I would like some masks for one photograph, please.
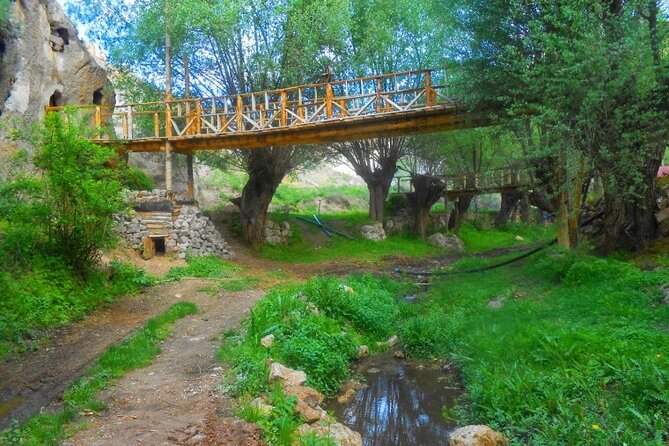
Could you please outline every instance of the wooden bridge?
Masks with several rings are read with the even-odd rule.
[[[461,195],[469,194],[476,195],[509,192],[532,188],[532,179],[531,174],[526,165],[514,165],[506,167],[489,169],[484,172],[449,175],[434,175],[429,177],[443,181],[444,185],[444,195],[451,200],[456,198]],[[413,187],[410,176],[402,176],[396,178],[396,187],[398,192],[413,192]]]
[[[88,121],[95,131],[95,142],[118,144],[120,151],[145,152],[172,151],[187,154],[200,150],[237,149],[250,149],[274,146],[314,144],[388,136],[449,130],[479,126],[483,121],[475,116],[465,113],[455,100],[447,96],[444,71],[424,70],[316,84],[262,92],[207,98],[181,99],[147,103],[125,104],[109,107],[91,105],[68,107],[77,113],[88,114]],[[49,107],[46,111],[59,111],[66,107]]]

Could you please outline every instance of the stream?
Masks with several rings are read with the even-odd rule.
[[[442,415],[442,407],[452,408],[462,391],[455,376],[443,372],[438,365],[421,365],[393,358],[393,352],[389,351],[360,361],[357,367],[357,373],[363,376],[366,387],[359,390],[349,402],[341,404],[335,400],[329,401],[328,410],[333,411],[339,421],[362,434],[364,446],[432,446],[446,443],[450,431],[456,427],[455,422],[447,422]]]

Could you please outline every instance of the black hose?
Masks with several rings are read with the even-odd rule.
[[[395,270],[396,273],[409,275],[412,276],[443,276],[463,274],[468,274],[482,272],[498,268],[517,262],[549,247],[557,243],[557,237],[549,242],[528,251],[517,257],[496,264],[463,271],[448,271],[426,272],[420,272],[404,271],[398,267]]]

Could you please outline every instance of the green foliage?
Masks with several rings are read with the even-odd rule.
[[[261,248],[261,255],[265,258],[282,262],[303,263],[312,263],[345,258],[369,261],[376,261],[386,256],[399,254],[410,257],[419,257],[438,254],[440,251],[425,241],[407,236],[390,236],[385,241],[375,242],[361,239],[353,241],[340,237],[336,235],[322,244],[310,243],[295,235],[302,222],[293,224],[294,238],[287,246],[276,246],[266,245]],[[356,237],[360,226],[369,223],[369,218],[367,212],[344,212],[329,214],[320,218],[323,223],[332,227],[341,229]],[[304,223],[305,230],[316,234],[321,231],[318,227]],[[281,220],[283,216],[273,215],[274,220]]]
[[[197,312],[197,308],[193,303],[181,302],[173,305],[166,313],[150,320],[144,328],[128,338],[121,344],[110,347],[84,377],[74,382],[63,396],[64,408],[55,412],[45,412],[35,416],[21,424],[16,424],[0,434],[0,445],[5,446],[38,445],[58,445],[66,436],[65,425],[77,420],[81,412],[88,411],[97,413],[105,409],[105,404],[96,398],[100,391],[106,389],[114,380],[119,378],[129,371],[147,366],[160,351],[160,343],[171,333],[171,325],[179,319]]]
[[[239,278],[226,280],[222,281],[218,287],[219,290],[231,292],[237,292],[242,291],[256,287],[260,283],[259,279],[251,277],[245,277]]]
[[[349,362],[356,356],[357,348],[364,340],[373,341],[385,340],[392,329],[396,311],[394,296],[404,290],[403,286],[387,279],[374,278],[370,276],[353,276],[343,283],[333,278],[317,278],[310,280],[303,288],[275,289],[256,305],[243,325],[246,330],[245,336],[229,336],[219,355],[232,365],[229,391],[236,395],[250,394],[257,395],[268,390],[267,383],[269,358],[307,373],[309,385],[327,394],[333,394],[349,375]],[[276,338],[271,349],[267,350],[260,345],[260,338],[272,333]]]
[[[287,184],[282,184],[278,187],[271,204],[284,212],[309,212],[314,213],[318,212],[318,199],[334,199],[338,197],[343,197],[364,203],[365,208],[368,197],[368,192],[366,186],[355,186],[345,185],[331,186],[309,187],[298,187]]]
[[[405,193],[390,193],[386,201],[385,206],[385,212],[389,215],[396,215],[400,210],[407,209],[408,205],[407,199]]]
[[[516,224],[511,224],[504,228],[500,229],[490,229],[480,230],[470,223],[465,223],[460,229],[458,236],[463,240],[467,253],[479,253],[494,249],[520,246],[540,241],[548,241],[555,237],[555,227],[551,226]],[[515,238],[519,236],[522,237],[522,241]]]
[[[275,385],[271,390],[268,399],[269,404],[273,407],[270,413],[266,414],[254,406],[249,403],[243,404],[237,411],[237,416],[248,422],[257,424],[263,429],[264,439],[270,446],[294,446],[295,431],[302,422],[299,417],[295,413],[294,408],[297,401],[294,397],[287,397],[284,393],[280,385]]]
[[[133,166],[129,166],[126,170],[123,171],[123,183],[126,188],[132,190],[151,190],[155,189],[155,184],[151,177],[143,171]]]
[[[122,263],[113,263],[108,270],[98,270],[89,272],[86,282],[82,282],[74,273],[57,258],[37,257],[29,270],[24,269],[4,271],[0,273],[0,287],[2,298],[0,302],[0,357],[15,351],[30,348],[35,341],[39,339],[38,332],[46,328],[62,326],[85,315],[101,304],[112,301],[116,296],[136,293],[141,288],[152,284],[153,280],[143,271]]]
[[[9,10],[11,5],[10,0],[0,0],[0,38],[2,38],[7,31],[9,27]]]
[[[393,323],[397,312],[395,296],[400,290],[396,283],[386,279],[377,279],[370,276],[356,276],[348,279],[346,286],[342,286],[341,282],[333,278],[321,278],[310,281],[305,288],[304,292],[310,302],[314,303],[325,315],[337,320],[342,324],[350,323],[356,331],[375,338],[384,339],[393,334]]]
[[[0,247],[17,261],[29,262],[31,253],[39,252],[59,258],[82,276],[95,265],[101,250],[110,247],[116,239],[113,230],[113,215],[122,210],[121,189],[118,173],[105,165],[116,156],[114,149],[100,147],[89,142],[80,132],[73,117],[65,120],[60,114],[52,113],[47,115],[44,126],[36,136],[34,141],[35,151],[32,161],[42,175],[24,176],[2,185],[2,198],[0,202],[0,220],[5,220],[7,229],[4,236],[0,241]]]
[[[166,278],[176,279],[180,279],[184,277],[215,278],[228,278],[232,272],[236,271],[240,268],[214,256],[205,256],[203,257],[189,257],[187,260],[188,265],[184,266],[174,267],[166,274]]]
[[[580,253],[565,253],[555,250],[531,259],[524,266],[492,270],[482,274],[450,277],[437,283],[427,299],[407,311],[399,334],[408,353],[426,357],[437,355],[449,356],[459,362],[471,405],[468,411],[462,411],[460,423],[484,423],[509,434],[515,444],[661,444],[668,428],[669,335],[665,332],[669,309],[661,305],[659,287],[669,279],[667,271],[643,272],[628,264],[608,259],[597,259]],[[494,298],[504,298],[502,309],[488,308],[487,303]]]

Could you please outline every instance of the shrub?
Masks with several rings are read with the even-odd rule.
[[[73,116],[65,120],[60,114],[52,113],[46,116],[44,127],[34,136],[33,142],[35,153],[32,160],[41,173],[22,177],[3,186],[3,198],[0,204],[0,218],[8,222],[10,230],[5,232],[2,242],[3,248],[12,255],[25,260],[30,259],[25,246],[36,247],[38,252],[60,258],[78,274],[83,276],[95,265],[102,250],[111,246],[115,240],[113,215],[122,210],[121,184],[118,172],[108,167],[112,159],[116,157],[115,149],[98,146],[89,142],[80,132]]]

